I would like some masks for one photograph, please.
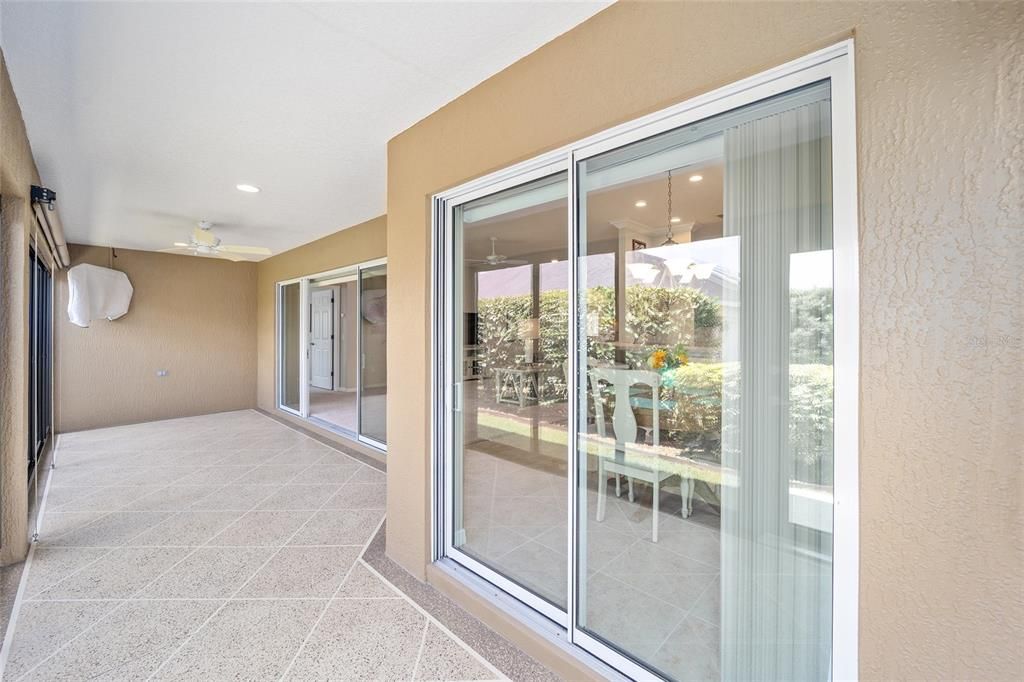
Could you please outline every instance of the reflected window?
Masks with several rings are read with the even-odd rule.
[[[577,296],[587,329],[579,350],[581,401],[578,579],[580,627],[610,647],[673,679],[823,679],[828,676],[831,638],[832,420],[832,288],[830,152],[828,87],[814,86],[580,162],[581,272],[590,273],[589,260],[600,255],[615,257],[614,287],[606,292],[586,279]]]
[[[465,341],[456,348],[464,407],[457,415],[459,443],[455,456],[455,544],[461,552],[544,602],[565,608],[567,589],[567,444],[568,272],[566,175],[562,173],[468,203],[457,210],[456,337]]]

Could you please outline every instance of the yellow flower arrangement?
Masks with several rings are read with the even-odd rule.
[[[684,345],[680,344],[671,350],[664,348],[657,349],[648,357],[648,364],[653,370],[671,369],[683,365],[687,365],[689,362],[688,354]]]

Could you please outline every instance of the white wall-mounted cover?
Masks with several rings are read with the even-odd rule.
[[[128,312],[133,292],[133,288],[125,273],[108,268],[87,264],[80,264],[68,269],[69,299],[67,312],[70,322],[81,327],[89,327],[91,321],[97,319],[113,320],[121,317]]]

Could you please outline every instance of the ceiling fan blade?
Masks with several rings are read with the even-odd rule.
[[[525,265],[530,263],[529,261],[523,260],[506,259],[499,264],[504,265]]]
[[[177,247],[177,246],[173,248],[161,249],[157,251],[160,253],[187,254],[191,254],[194,252],[192,250],[186,247]]]
[[[193,241],[198,244],[208,246],[214,246],[217,242],[217,238],[208,230],[203,230],[197,227],[193,229]]]
[[[249,259],[243,256],[218,250],[216,257],[227,260],[234,262],[249,262]]]
[[[220,245],[217,249],[221,252],[228,252],[240,254],[261,255],[272,255],[272,251],[268,248],[264,247],[236,245]]]

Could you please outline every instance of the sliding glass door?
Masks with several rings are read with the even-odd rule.
[[[300,283],[296,282],[279,286],[278,295],[279,326],[278,333],[279,363],[279,406],[297,413],[301,412],[301,384],[300,367],[303,355],[301,332],[301,322]]]
[[[567,172],[553,168],[541,168],[537,178],[458,206],[455,210],[451,368],[459,402],[452,424],[455,441],[452,464],[455,472],[452,506],[453,551],[556,620],[567,605],[568,456],[566,452],[568,332],[568,243],[564,227],[567,214]]]
[[[382,450],[386,449],[386,331],[387,327],[386,284],[386,266],[381,260],[278,283],[278,407],[324,427]]]
[[[590,268],[583,267],[578,307],[583,317],[606,312],[607,328],[579,340],[578,385],[588,387],[578,404],[579,467],[578,624],[584,633],[672,678],[825,680],[829,666],[832,588],[832,249],[829,87],[819,84],[581,161],[578,166],[580,259],[607,252],[602,244],[611,216],[630,212],[629,250],[619,239],[620,274],[607,303],[595,295]],[[640,211],[629,201],[640,195],[649,204]],[[624,603],[643,618],[623,618]],[[615,494],[625,484],[629,495]]]
[[[360,362],[358,377],[359,385],[359,433],[361,438],[382,446],[386,441],[387,354],[387,265],[359,269],[359,332]]]
[[[829,680],[838,659],[851,661],[843,623],[856,609],[845,596],[856,589],[856,448],[849,430],[856,422],[856,326],[855,257],[849,126],[836,133],[836,81],[845,85],[845,53],[781,78],[639,123],[438,196],[438,355],[440,539],[437,556],[460,563],[566,629],[569,640],[629,675],[682,679]],[[849,91],[840,89],[838,105],[850,111]],[[834,172],[835,149],[847,162]]]

